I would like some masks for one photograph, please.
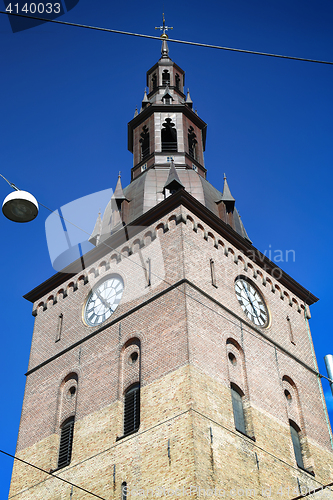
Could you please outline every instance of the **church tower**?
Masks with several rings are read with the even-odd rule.
[[[116,188],[103,216],[99,215],[90,239],[95,248],[24,296],[33,303],[35,322],[18,441],[9,498],[14,500],[117,499],[167,497],[254,498],[293,499],[312,490],[317,492],[309,498],[333,499],[331,489],[320,489],[332,481],[332,436],[308,323],[310,305],[318,300],[252,245],[241,220],[225,177],[222,193],[207,181],[204,160],[206,124],[197,114],[185,85],[185,72],[170,59],[164,24],[161,58],[147,73],[147,86],[140,110],[128,124],[128,146],[134,157],[130,184],[123,189],[119,176]]]

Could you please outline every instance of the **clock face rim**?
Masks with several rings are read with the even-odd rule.
[[[254,282],[251,280],[246,276],[240,275],[235,279],[234,284],[235,293],[238,303],[246,317],[251,323],[257,327],[266,329],[270,326],[271,322],[271,317],[269,309],[266,301],[263,295]],[[256,324],[254,320],[250,317],[248,315],[246,311],[240,302],[239,297],[236,291],[236,284],[240,281],[244,281],[248,283],[256,292],[259,296],[264,306],[266,314],[266,320],[264,324]]]
[[[100,326],[112,317],[118,307],[123,295],[125,287],[124,279],[118,274],[112,274],[107,276],[106,276],[96,283],[88,294],[85,300],[82,310],[82,320],[85,326],[92,327],[98,327]],[[89,301],[91,297],[100,286],[107,281],[112,279],[116,279],[122,283],[122,291],[121,295],[120,300],[116,307],[107,318],[100,322],[95,324],[90,323],[87,317],[87,308]]]

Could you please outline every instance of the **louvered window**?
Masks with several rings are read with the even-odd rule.
[[[170,85],[170,72],[169,74],[168,70],[164,70],[162,74],[162,85],[165,86]]]
[[[302,449],[299,435],[299,431],[296,426],[297,425],[292,422],[290,422],[290,430],[296,461],[298,466],[304,469],[304,466],[302,454]]]
[[[58,464],[58,468],[64,467],[70,464],[71,460],[72,449],[74,426],[74,417],[71,417],[62,425],[61,430],[60,444],[59,451]]]
[[[246,434],[245,418],[244,413],[243,403],[242,396],[235,387],[232,386],[231,389],[232,400],[233,412],[234,416],[235,428],[239,431],[245,434]]]
[[[125,482],[123,482],[121,486],[121,500],[127,500],[127,483]]]
[[[126,392],[125,396],[124,409],[124,435],[129,434],[138,430],[140,423],[140,387],[138,383]]]
[[[177,151],[177,131],[175,127],[175,125],[170,118],[166,118],[164,123],[163,123],[161,132],[162,146],[162,152],[168,152]]]
[[[180,90],[180,78],[178,74],[176,74],[175,77],[176,88],[179,90]]]

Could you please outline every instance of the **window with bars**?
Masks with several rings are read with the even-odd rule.
[[[61,433],[59,451],[58,464],[58,468],[62,468],[70,464],[71,460],[72,450],[73,437],[74,427],[74,417],[71,417],[64,422],[61,427]]]
[[[243,404],[243,396],[239,388],[233,385],[231,387],[232,402],[234,418],[235,426],[236,429],[246,435],[246,428],[244,411]]]
[[[124,408],[124,435],[127,435],[138,430],[140,425],[140,385],[136,384],[126,391],[125,395]]]
[[[298,427],[294,422],[290,421],[290,430],[293,446],[296,461],[298,466],[304,469],[304,465],[302,453],[302,447],[299,435],[300,431]]]

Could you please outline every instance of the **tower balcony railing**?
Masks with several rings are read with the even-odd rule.
[[[174,142],[162,143],[162,152],[177,152],[177,143],[176,141]]]

